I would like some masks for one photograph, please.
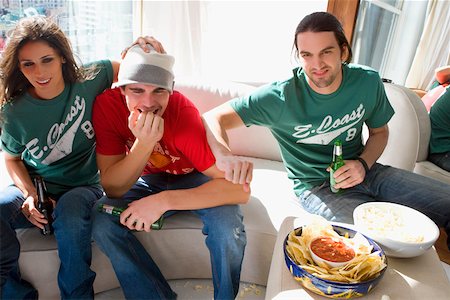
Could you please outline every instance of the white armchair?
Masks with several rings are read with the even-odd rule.
[[[429,115],[421,99],[411,90],[403,86],[390,83],[384,83],[387,96],[396,113],[388,124],[389,128],[389,137],[388,144],[383,154],[378,161],[385,164],[412,171],[419,174],[436,179],[445,183],[450,184],[450,173],[444,170],[427,160],[431,130]]]

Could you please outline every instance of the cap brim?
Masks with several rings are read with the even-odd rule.
[[[149,85],[159,87],[167,90],[170,92],[174,91],[173,90],[173,83],[171,88],[170,88],[166,86],[159,85],[151,83],[142,82],[130,80],[121,80],[123,81],[119,81],[112,84],[112,88],[115,88],[131,84],[138,84]]]

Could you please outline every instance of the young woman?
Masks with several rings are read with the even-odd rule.
[[[107,60],[98,61],[82,67],[77,65],[68,39],[58,26],[46,17],[31,17],[19,21],[9,38],[0,63],[1,146],[4,152],[6,167],[14,183],[0,193],[1,240],[13,241],[0,249],[1,299],[37,299],[37,291],[20,277],[18,262],[19,250],[15,229],[35,226],[42,228],[47,221],[36,207],[37,193],[31,178],[40,175],[45,181],[48,194],[55,204],[53,225],[61,264],[58,276],[58,282],[62,299],[92,299],[95,274],[90,268],[91,258],[91,223],[90,212],[95,201],[103,195],[95,159],[95,138],[91,120],[92,108],[95,97],[112,84],[116,79],[120,63]],[[145,43],[149,43],[160,52],[165,52],[160,43],[150,36],[136,40],[145,49]]]

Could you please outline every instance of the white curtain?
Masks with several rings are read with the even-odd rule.
[[[202,30],[204,12],[208,2],[200,1],[139,1],[137,5],[140,6],[141,16],[139,24],[134,24],[139,28],[138,35],[151,35],[160,40],[167,52],[175,57],[175,63],[174,67],[177,77],[181,76],[190,75],[199,76],[202,72],[202,62],[200,58],[202,57]]]
[[[326,11],[327,0],[303,0],[299,1],[143,1],[138,4],[142,12],[142,19],[134,21],[139,23],[136,28],[141,28],[139,34],[152,35],[162,42],[167,52],[175,57],[174,69],[176,77],[198,77],[202,78],[252,82],[266,82],[283,79],[291,74],[291,69],[297,64],[291,58],[291,53],[295,30],[300,20],[306,15],[315,11]]]
[[[411,88],[417,88],[427,90],[434,79],[434,70],[438,67],[450,64],[450,1],[442,0],[431,0],[429,3],[425,25],[415,56],[406,80],[405,85]]]

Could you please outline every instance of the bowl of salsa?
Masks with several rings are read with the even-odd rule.
[[[310,244],[309,248],[312,258],[319,266],[321,261],[333,268],[341,267],[351,262],[355,257],[355,251],[352,246],[346,243],[344,239],[333,237],[324,236],[313,239]]]

